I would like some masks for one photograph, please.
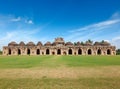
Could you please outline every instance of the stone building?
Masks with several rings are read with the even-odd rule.
[[[82,43],[78,42],[73,44],[72,42],[65,42],[63,38],[56,38],[54,42],[53,43],[49,42],[46,42],[44,45],[40,42],[39,42],[36,44],[35,44],[32,42],[30,42],[26,44],[24,42],[20,42],[18,45],[16,42],[12,42],[7,45],[9,46],[4,46],[3,49],[3,55],[116,55],[116,50],[115,46],[111,46],[111,44],[107,42],[103,41],[104,42],[96,42],[92,44],[92,42],[87,41],[84,43]]]

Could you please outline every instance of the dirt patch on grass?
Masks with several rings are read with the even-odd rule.
[[[69,68],[67,67],[50,68],[40,68],[24,69],[0,69],[0,78],[47,78],[45,77],[50,78],[74,78],[89,77],[110,77],[108,78],[113,77],[120,77],[120,66],[107,66],[103,67],[104,66],[100,67],[72,67],[74,68],[70,67]]]

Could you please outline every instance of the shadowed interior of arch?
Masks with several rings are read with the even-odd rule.
[[[72,55],[72,49],[69,49],[68,52],[68,54]]]
[[[40,53],[40,49],[37,49],[37,55],[41,54]]]
[[[21,51],[22,50],[18,49],[18,55],[21,55]]]
[[[9,55],[11,55],[11,49],[9,49]]]
[[[27,54],[30,55],[30,49],[27,49]]]
[[[98,55],[101,55],[101,49],[98,49],[97,52]]]
[[[107,51],[108,56],[109,55],[111,54],[111,50],[109,48]]]
[[[59,55],[61,54],[61,50],[59,48],[57,51],[58,56]]]
[[[88,55],[91,55],[92,53],[91,49],[88,49]]]
[[[46,49],[46,53],[47,55],[50,54],[49,49]]]
[[[78,55],[82,55],[82,50],[80,48],[78,51]]]

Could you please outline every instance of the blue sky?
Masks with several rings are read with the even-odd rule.
[[[1,32],[0,39],[0,49],[5,45],[12,41],[16,41],[18,44],[20,41],[24,41],[26,43],[30,41],[32,41],[35,43],[39,42],[37,41],[41,41],[44,43],[48,41],[49,41],[53,42],[55,37],[62,37],[67,41],[73,41],[71,42],[80,41],[84,41],[84,42],[89,39],[93,40],[94,42],[97,41],[105,40],[116,46],[118,48],[120,48],[120,0],[0,0],[0,34]]]

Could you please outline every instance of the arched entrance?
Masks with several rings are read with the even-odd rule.
[[[55,52],[52,52],[52,55],[55,55]]]
[[[72,55],[72,49],[69,49],[68,52],[69,55]]]
[[[107,51],[107,55],[110,55],[111,54],[111,50],[109,48]]]
[[[98,55],[101,55],[101,49],[98,49],[97,52]]]
[[[46,55],[49,55],[50,51],[49,53],[49,49],[46,49]]]
[[[59,48],[57,51],[58,56],[59,55],[61,54],[61,50]]]
[[[30,55],[30,49],[27,49],[27,54]]]
[[[82,50],[80,48],[78,51],[78,55],[82,55]]]
[[[92,53],[91,49],[88,49],[88,55],[91,55]]]
[[[38,56],[40,53],[40,49],[39,50],[38,48],[36,52]]]
[[[11,49],[9,49],[8,52],[9,55],[11,55]]]
[[[66,55],[66,52],[64,50],[63,55]]]
[[[21,51],[22,50],[18,49],[18,55],[21,55]]]

